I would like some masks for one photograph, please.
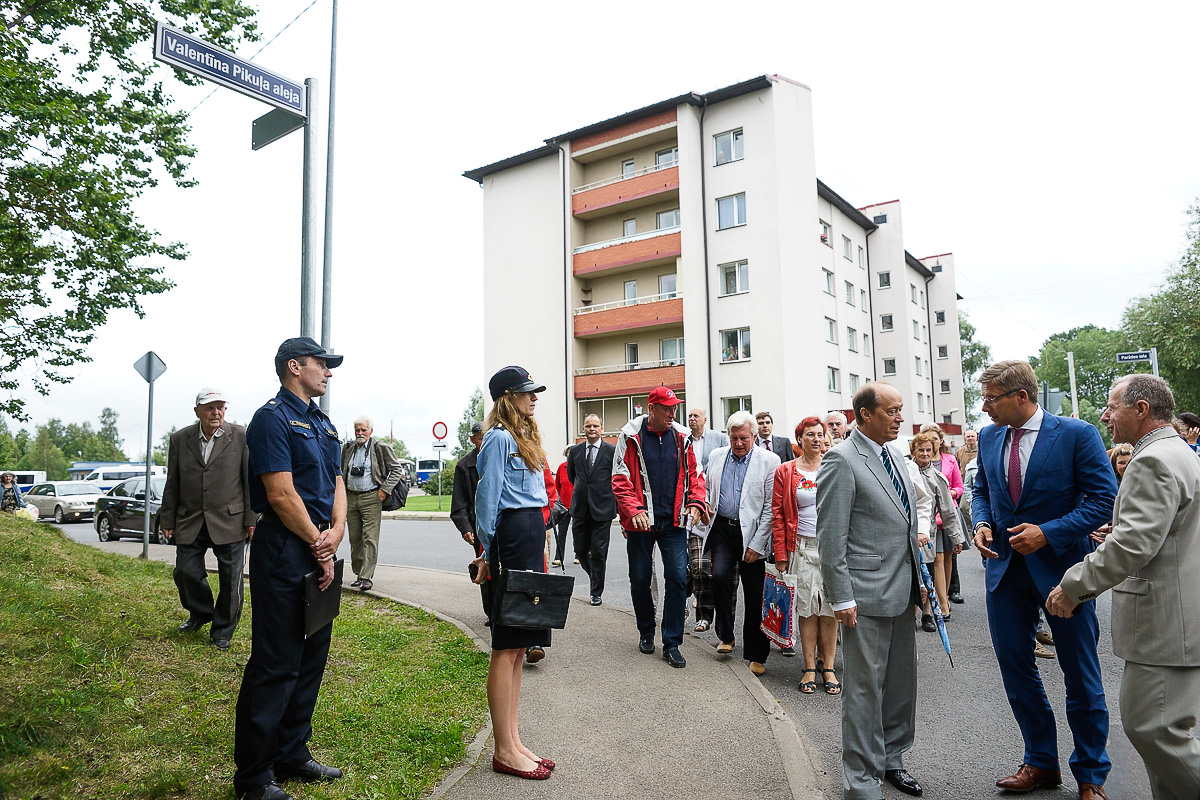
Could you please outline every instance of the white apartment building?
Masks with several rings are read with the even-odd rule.
[[[644,410],[650,389],[668,385],[691,406],[705,407],[716,429],[737,409],[772,412],[780,436],[806,416],[849,407],[859,385],[878,376],[898,386],[906,397],[906,418],[912,422],[943,421],[950,409],[963,407],[952,256],[946,254],[919,261],[903,250],[898,201],[860,211],[816,178],[810,89],[781,76],[763,76],[713,92],[686,94],[545,140],[541,147],[463,174],[484,188],[484,378],[506,364],[521,364],[548,387],[537,414],[548,450],[578,439],[586,414],[599,413],[609,434]],[[913,307],[903,302],[910,282],[919,291]],[[931,322],[934,307],[943,313],[944,324]],[[895,282],[880,289],[881,271]],[[882,330],[884,316],[891,314],[891,328]]]

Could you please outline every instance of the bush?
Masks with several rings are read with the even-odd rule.
[[[452,494],[455,461],[448,461],[444,463],[441,475],[441,495],[448,496]],[[439,494],[438,487],[438,473],[433,473],[428,481],[421,484],[421,488],[426,494],[435,495]]]

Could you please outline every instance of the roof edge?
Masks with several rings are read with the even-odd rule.
[[[936,275],[919,260],[905,249],[905,257],[906,263],[917,271],[925,278],[932,278]]]
[[[478,183],[482,184],[483,178],[491,174],[535,161],[559,152],[558,145],[547,144],[542,146],[488,165],[462,172],[463,176]]]
[[[818,178],[817,185],[819,197],[826,200],[866,231],[871,232],[878,229],[878,225],[873,222]]]

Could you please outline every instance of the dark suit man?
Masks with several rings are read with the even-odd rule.
[[[482,547],[475,535],[476,521],[475,503],[479,478],[477,459],[483,438],[482,423],[475,422],[470,431],[469,440],[474,447],[472,451],[458,460],[454,469],[450,518],[465,542],[473,547],[476,558],[481,557],[483,553]],[[479,584],[483,609],[490,627],[493,601],[492,581],[485,580]]]
[[[574,549],[582,567],[589,577],[592,606],[602,604],[611,523],[618,513],[611,480],[615,446],[600,440],[603,424],[599,416],[592,414],[584,419],[585,441],[572,447],[567,459],[568,477],[574,488],[570,508]]]
[[[183,608],[189,612],[189,619],[179,626],[179,631],[194,631],[211,621],[210,638],[218,649],[227,650],[240,618],[243,601],[244,550],[247,539],[252,536],[258,515],[250,509],[248,457],[245,427],[224,422],[226,402],[221,392],[206,388],[197,395],[194,410],[199,422],[171,434],[168,456],[168,468],[160,513],[162,532],[176,541],[176,564],[174,576]],[[211,548],[218,562],[219,590],[215,605],[207,577],[204,554]]]
[[[910,795],[922,795],[922,787],[904,768],[903,755],[914,743],[916,703],[916,657],[912,606],[920,602],[917,495],[900,451],[887,444],[897,438],[902,421],[903,398],[895,388],[883,382],[869,382],[856,393],[852,402],[858,428],[840,445],[824,455],[817,476],[817,540],[826,595],[842,627],[844,670],[842,701],[843,797],[849,800],[881,800],[883,778]]]
[[[770,450],[780,458],[781,464],[795,459],[790,438],[772,435],[773,425],[773,420],[769,412],[760,412],[754,416],[759,427],[755,446]]]
[[[1065,572],[1094,549],[1089,534],[1110,521],[1117,488],[1114,473],[1097,430],[1087,422],[1047,415],[1036,403],[1037,381],[1031,366],[1022,361],[1001,361],[981,373],[983,408],[995,424],[980,433],[972,511],[976,544],[985,558],[989,625],[1005,691],[1024,740],[1024,751],[1018,772],[997,781],[998,788],[1020,792],[1061,784],[1055,720],[1033,654],[1040,609]],[[1099,631],[1094,601],[1087,601],[1071,619],[1048,617],[1066,688],[1067,720],[1073,734],[1074,750],[1069,760],[1082,800],[1106,798],[1102,788],[1111,766],[1106,750],[1108,717],[1097,650]]]

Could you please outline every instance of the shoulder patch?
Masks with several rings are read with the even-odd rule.
[[[268,405],[274,405],[278,402],[276,400],[272,399],[268,401]]]
[[[328,427],[325,427],[326,432],[332,437],[336,438],[337,436],[336,432]]]
[[[295,420],[289,420],[289,422],[292,426],[301,427],[307,430],[311,430],[311,426],[307,423],[301,421]]]

